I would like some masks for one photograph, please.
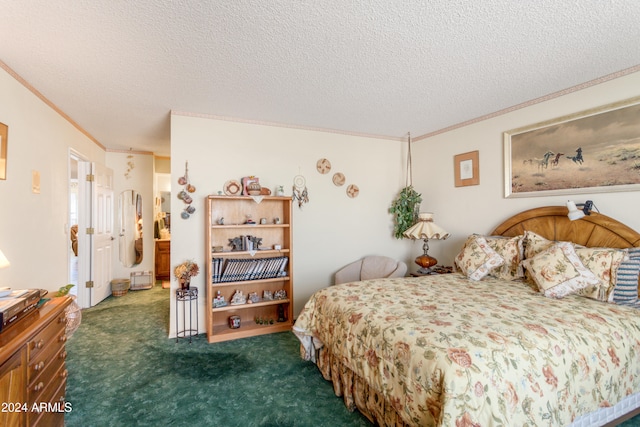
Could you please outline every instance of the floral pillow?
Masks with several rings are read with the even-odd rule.
[[[544,250],[549,248],[556,242],[545,238],[532,231],[525,231],[524,238],[524,259],[532,258],[536,255]]]
[[[489,275],[506,280],[514,280],[524,277],[524,271],[521,263],[524,258],[523,235],[514,237],[492,236],[485,237],[486,241],[493,250],[505,260],[503,265],[490,271]]]
[[[628,256],[628,251],[625,249],[605,248],[599,247],[590,248],[584,247],[578,247],[574,249],[585,267],[591,271],[599,279],[599,283],[596,287],[580,290],[579,294],[583,296],[605,302],[609,300],[609,297],[615,286],[616,282],[616,274],[621,264]]]
[[[599,279],[588,269],[584,266],[570,242],[558,242],[529,259],[524,260],[523,264],[537,285],[539,289],[546,297],[559,298],[575,293],[583,289],[599,285]]]
[[[485,238],[479,235],[474,234],[468,238],[460,253],[455,257],[455,262],[459,269],[471,280],[479,280],[486,276],[492,270],[504,264],[505,260],[494,250],[490,246]]]

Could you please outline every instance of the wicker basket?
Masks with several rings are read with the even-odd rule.
[[[113,297],[118,297],[126,295],[128,293],[130,286],[130,279],[115,279],[111,281],[111,288]]]

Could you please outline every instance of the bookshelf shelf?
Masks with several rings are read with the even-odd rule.
[[[292,249],[292,199],[288,197],[215,196],[211,195],[205,199],[206,218],[208,231],[205,237],[207,287],[206,292],[207,339],[211,343],[288,330],[292,327],[293,304]],[[241,292],[246,297],[254,293],[261,299],[266,291],[272,294],[285,291],[286,299],[263,300],[253,303],[214,307],[214,300],[219,293],[228,304],[236,292]],[[230,328],[229,316],[240,316],[240,328]],[[256,324],[256,319],[267,319],[274,324]],[[250,251],[252,244],[259,241],[259,249]],[[259,223],[255,224],[244,224],[248,218]]]
[[[260,307],[275,305],[286,304],[290,303],[290,299],[280,299],[282,300],[277,300],[263,301],[254,303],[246,304],[234,305],[230,305],[222,307],[215,307],[212,309],[214,312],[233,311],[241,310],[246,309],[254,309]]]

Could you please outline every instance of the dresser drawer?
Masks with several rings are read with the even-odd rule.
[[[41,348],[39,348],[34,357],[30,358],[28,365],[28,378],[27,380],[30,385],[41,376],[40,375],[50,363],[54,357],[60,354],[60,350],[63,349],[67,338],[63,327],[62,330],[58,331],[57,335],[51,337],[51,340],[47,341]]]
[[[58,317],[50,323],[41,331],[28,341],[27,345],[28,351],[28,358],[29,362],[35,359],[38,355],[41,352],[46,348],[48,343],[58,336],[61,331],[65,332],[66,318],[64,311],[58,315]]]
[[[50,402],[50,405],[46,409],[43,407],[41,412],[29,412],[29,426],[52,427],[64,427],[65,403],[66,381],[66,370],[63,366],[63,370],[57,378],[64,376],[61,383],[57,381],[54,383],[58,385],[58,387],[52,386],[43,393],[43,400],[46,393],[49,398],[38,402]]]
[[[41,402],[50,402],[51,394],[57,389],[61,382],[65,381],[67,374],[65,362],[66,354],[65,350],[63,348],[44,368],[38,377],[34,381],[29,384],[29,402],[30,406],[35,403],[39,404]]]

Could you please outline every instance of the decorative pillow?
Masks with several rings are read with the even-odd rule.
[[[601,301],[607,302],[616,284],[616,274],[621,264],[628,254],[628,250],[624,249],[606,248],[597,248],[577,247],[574,249],[585,267],[593,273],[598,278],[600,283],[596,287],[580,290],[579,294],[583,296]]]
[[[462,249],[455,259],[455,262],[459,269],[471,280],[479,280],[486,276],[491,270],[504,264],[505,260],[491,248],[484,237],[474,234],[469,237]]]
[[[585,288],[596,285],[600,282],[597,277],[583,265],[570,242],[557,242],[547,249],[534,256],[533,258],[524,260],[523,264],[537,285],[541,293],[548,297],[557,298],[561,298]]]
[[[616,281],[614,289],[610,296],[609,301],[621,305],[630,305],[640,307],[639,294],[640,254],[640,248],[630,248],[628,251],[628,258],[622,261],[616,273]]]
[[[525,231],[524,238],[524,259],[532,258],[541,252],[547,249],[557,242],[546,239],[534,232],[530,231]]]
[[[524,271],[521,263],[524,258],[523,235],[514,237],[490,236],[484,238],[492,249],[505,260],[503,265],[490,271],[489,275],[506,280],[516,280],[524,277]]]

